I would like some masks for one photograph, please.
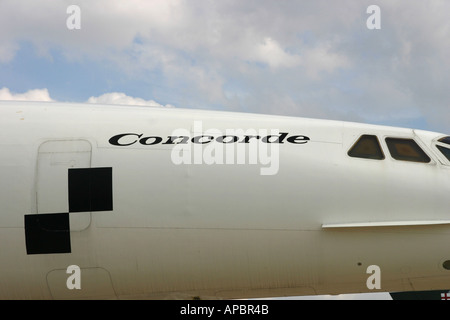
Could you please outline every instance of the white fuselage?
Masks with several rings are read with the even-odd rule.
[[[343,122],[274,116],[166,108],[14,102],[0,104],[0,298],[13,299],[120,298],[235,298],[371,292],[366,283],[368,266],[377,265],[381,271],[381,291],[433,290],[450,288],[450,271],[442,266],[450,257],[448,246],[450,239],[450,167],[448,161],[433,145],[442,134],[405,129]],[[85,211],[72,194],[71,175],[90,169],[104,168],[107,179],[99,178],[99,189],[111,188],[112,195],[95,195],[88,201],[93,211]],[[398,161],[391,157],[385,141],[387,137],[414,139],[432,160],[428,163]],[[362,134],[377,135],[386,159],[376,160],[350,157],[347,152]],[[68,214],[70,221],[70,231],[64,239],[60,229],[42,231],[50,237],[40,243],[39,217]],[[81,271],[81,289],[67,289],[66,281],[71,274],[65,273],[70,265],[79,266]],[[234,147],[235,154],[228,158],[220,153],[224,146]],[[263,147],[273,147],[271,157],[262,154]],[[68,240],[70,248],[59,242]],[[252,161],[255,150],[260,153]]]

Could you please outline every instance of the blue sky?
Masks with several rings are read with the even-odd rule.
[[[92,101],[114,103],[118,93],[129,103],[146,101],[175,107],[238,111],[354,121],[410,127],[445,132],[450,121],[449,101],[450,65],[448,61],[450,54],[450,22],[446,15],[450,8],[450,3],[436,0],[425,1],[326,1],[322,0],[287,1],[251,0],[243,1],[171,0],[51,1],[1,0],[0,8],[0,99],[12,99],[25,96],[29,99],[79,102]],[[380,7],[381,30],[368,30],[366,23],[370,15],[366,11],[371,3]],[[73,17],[66,9],[73,4],[80,8],[80,29],[68,30],[67,21]],[[34,89],[34,96],[26,93]],[[43,90],[40,98],[37,90]]]
[[[135,77],[128,75],[115,67],[112,61],[95,61],[87,59],[83,61],[68,61],[57,48],[50,51],[51,59],[37,55],[31,43],[25,42],[20,44],[20,46],[14,59],[1,67],[0,82],[14,92],[21,92],[37,88],[47,88],[53,99],[60,101],[73,101],[82,102],[93,96],[109,92],[125,92],[132,96],[137,96],[147,100],[154,97],[152,90],[148,90],[152,82],[158,79],[151,79],[154,75],[146,77],[141,76]]]

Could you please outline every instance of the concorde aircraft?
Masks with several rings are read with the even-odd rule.
[[[325,120],[187,109],[52,103],[2,102],[0,108],[0,299],[227,299],[374,292],[412,292],[450,289],[450,137],[444,134],[409,129]],[[370,289],[368,269],[376,265],[378,286]]]

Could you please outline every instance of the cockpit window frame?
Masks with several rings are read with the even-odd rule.
[[[450,136],[447,136],[443,137],[436,141],[444,144],[450,145]]]
[[[448,166],[446,167],[450,166],[450,160],[445,153],[441,148],[450,149],[450,136],[442,136],[439,138],[437,138],[432,141],[433,146],[433,150],[438,158],[440,163],[443,165]]]
[[[362,134],[351,147],[348,151],[347,154],[349,157],[362,159],[377,160],[383,160],[386,158],[382,147],[379,139],[376,135],[370,134]],[[359,153],[357,149],[360,144],[363,143],[363,139],[368,139],[368,138],[373,140],[372,143],[375,143],[375,152],[371,154],[372,153],[367,153],[359,151]]]
[[[437,148],[438,152],[444,156],[444,158],[446,158],[448,163],[450,163],[450,145],[440,144],[435,144],[436,148]],[[443,149],[448,150],[446,154],[444,150],[443,152]]]
[[[411,137],[403,137],[387,136],[384,140],[385,143],[392,158],[397,161],[402,161],[412,163],[429,164],[433,163],[433,159],[415,139]],[[395,148],[394,144],[402,144],[402,142],[418,154],[415,158],[411,155],[401,154],[402,151],[396,148]]]

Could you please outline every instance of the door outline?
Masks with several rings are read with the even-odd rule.
[[[48,140],[42,143],[38,149],[36,173],[36,214],[63,213],[69,213],[68,186],[68,170],[71,168],[91,168],[92,158],[92,145],[90,141],[82,139],[76,139],[72,140]],[[77,212],[69,214],[70,220],[70,231],[82,231],[88,229],[91,223],[91,212]]]

